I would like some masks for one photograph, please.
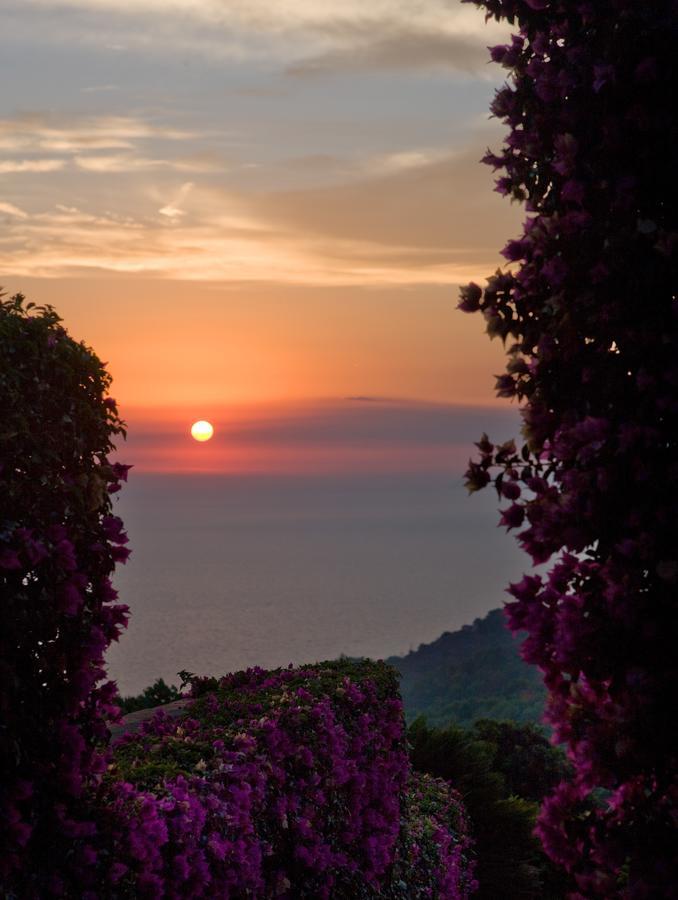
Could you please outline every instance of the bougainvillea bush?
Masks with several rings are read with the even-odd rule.
[[[6,894],[22,898],[60,892],[58,871],[66,857],[73,856],[74,842],[97,830],[88,798],[106,766],[104,755],[96,747],[108,737],[106,722],[115,715],[114,686],[106,680],[102,653],[124,626],[126,607],[116,604],[110,579],[115,563],[127,559],[126,539],[120,520],[111,514],[111,498],[128,468],[108,461],[112,438],[124,431],[113,400],[106,396],[111,379],[91,349],[69,338],[51,307],[33,307],[18,296],[0,300],[0,597],[2,621],[0,639],[0,886]]]
[[[484,313],[489,334],[507,342],[508,366],[497,382],[498,395],[522,401],[525,444],[479,442],[480,457],[470,464],[467,483],[472,491],[492,482],[507,503],[500,519],[538,563],[551,563],[548,576],[530,575],[512,586],[508,614],[512,629],[527,631],[523,655],[542,669],[550,695],[548,717],[576,768],[575,780],[558,787],[543,806],[538,830],[548,854],[575,875],[581,897],[678,897],[676,838],[678,751],[667,721],[678,694],[678,603],[678,302],[676,297],[678,238],[675,176],[678,4],[672,0],[476,0],[492,16],[518,27],[509,44],[492,48],[491,57],[511,74],[491,106],[494,114],[511,126],[503,147],[484,160],[501,172],[496,190],[526,204],[524,232],[505,246],[504,255],[513,265],[489,278],[485,289],[473,283],[462,289],[461,309]]]
[[[95,840],[91,842],[92,884],[110,885],[111,896],[187,898],[195,897],[368,898],[466,898],[474,888],[468,829],[459,797],[445,782],[411,775],[395,672],[384,664],[339,662],[269,672],[259,669],[194,682],[195,699],[181,719],[173,719],[160,712],[137,733],[127,735],[115,746],[112,766],[102,785],[98,804],[106,810],[105,829],[110,863],[101,867]]]

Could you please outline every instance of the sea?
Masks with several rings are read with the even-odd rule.
[[[459,473],[431,473],[311,475],[179,475],[134,473],[116,501],[116,513],[125,520],[133,553],[126,566],[120,566],[114,579],[121,598],[132,610],[128,630],[107,654],[108,670],[123,695],[136,694],[160,677],[178,685],[178,671],[218,675],[252,666],[272,667],[338,658],[341,654],[381,658],[410,651],[503,605],[507,583],[518,579],[529,562],[510,535],[497,526],[497,496],[491,489],[468,496]]]

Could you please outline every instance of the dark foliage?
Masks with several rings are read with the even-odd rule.
[[[111,640],[117,639],[125,623],[127,608],[116,604],[110,577],[116,562],[128,557],[121,520],[111,514],[111,494],[118,490],[128,468],[108,461],[113,438],[124,433],[114,401],[106,396],[111,379],[92,350],[69,337],[53,309],[26,304],[19,295],[0,301],[0,600],[2,607],[0,647],[0,887],[10,896],[25,898],[59,895],[67,890],[61,876],[81,855],[88,856],[96,829],[85,795],[106,769],[106,758],[99,748],[108,738],[106,722],[116,715],[114,684],[107,682],[102,655]]]
[[[444,634],[431,644],[423,645],[404,657],[392,657],[387,661],[401,673],[401,689],[407,720],[412,721],[420,715],[431,725],[442,726],[453,723],[469,728],[478,719],[487,718],[527,722],[539,722],[543,714],[546,692],[538,672],[521,659],[519,649],[521,640],[519,636],[513,636],[507,626],[504,613],[497,609],[456,632]]]
[[[140,694],[116,699],[117,704],[123,715],[144,709],[152,708],[170,703],[181,698],[181,691],[173,685],[167,685],[162,678],[158,678],[153,684],[145,688]]]
[[[506,721],[479,720],[472,729],[473,736],[490,748],[492,768],[503,776],[506,792],[538,803],[562,781],[573,776],[572,766],[568,762],[562,749],[553,746],[540,728],[531,724],[518,724]]]
[[[491,111],[511,127],[500,153],[488,152],[485,161],[502,172],[496,189],[527,206],[523,235],[505,245],[504,256],[515,266],[490,278],[485,289],[473,283],[462,290],[461,309],[483,312],[489,334],[507,342],[508,365],[496,383],[498,395],[523,401],[524,445],[479,440],[480,459],[471,463],[466,480],[471,491],[492,483],[508,503],[500,523],[513,530],[536,563],[552,563],[548,577],[530,575],[511,587],[510,624],[517,631],[527,631],[523,657],[541,668],[550,694],[547,714],[559,742],[566,743],[577,774],[546,799],[538,826],[547,853],[575,875],[580,898],[661,898],[678,896],[676,817],[678,806],[678,744],[667,717],[678,692],[678,659],[674,647],[678,624],[678,398],[678,208],[675,171],[678,19],[677,0],[475,0],[488,14],[520,28],[509,44],[491,48],[492,59],[508,69],[510,80],[496,95]]]
[[[535,803],[508,793],[503,776],[494,766],[493,749],[482,741],[472,732],[453,726],[440,730],[428,728],[423,720],[418,720],[409,728],[410,752],[413,767],[418,771],[448,780],[460,792],[470,819],[478,858],[476,874],[479,885],[478,900],[517,900],[521,898],[543,898],[545,861],[533,832],[537,807]],[[549,894],[550,900],[565,896],[562,892]]]

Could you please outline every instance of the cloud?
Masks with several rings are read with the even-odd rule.
[[[463,264],[467,271],[481,262],[485,266],[496,262],[496,249],[519,227],[522,211],[499,198],[492,190],[492,178],[487,168],[478,162],[483,150],[475,147],[418,164],[415,155],[400,154],[400,165],[386,165],[383,173],[333,186],[271,193],[256,198],[259,216],[275,227],[312,234],[327,254],[340,255],[348,252],[355,262],[398,265],[396,258],[406,267],[418,264],[424,270],[429,266],[438,266],[446,259],[450,265]]]
[[[214,167],[202,162],[195,162],[179,159],[157,159],[138,156],[131,154],[76,156],[73,163],[80,169],[90,172],[105,174],[133,172],[156,169],[170,169],[178,171],[213,171]]]
[[[185,146],[188,141],[195,141],[199,136],[194,132],[132,116],[63,116],[41,113],[26,113],[0,119],[0,174],[49,173],[71,168],[101,175],[155,171],[212,172],[219,168],[218,162],[204,154],[176,156],[176,145]],[[25,151],[27,156],[17,157],[17,151]]]
[[[28,214],[23,210],[8,202],[0,201],[0,213],[4,213],[6,215],[22,219],[28,218]]]
[[[20,160],[6,159],[0,161],[0,174],[29,173],[41,173],[57,171],[63,168],[65,164],[65,160],[55,159],[26,159]]]
[[[20,8],[27,8],[64,10],[68,8],[94,14],[113,12],[134,18],[151,16],[174,20],[186,27],[192,21],[218,26],[257,28],[263,31],[323,30],[348,23],[389,20],[412,21],[421,25],[442,27],[455,23],[460,30],[483,32],[483,16],[477,10],[451,5],[449,0],[419,0],[415,7],[404,0],[373,0],[367,8],[363,0],[286,0],[285,4],[276,0],[20,0]]]
[[[485,69],[488,57],[487,48],[487,38],[436,31],[427,31],[416,28],[406,28],[402,26],[390,28],[390,33],[382,34],[375,29],[356,28],[348,35],[344,45],[327,51],[321,54],[296,61],[286,68],[287,74],[295,76],[313,76],[340,73],[351,74],[364,71],[441,70],[480,74]]]
[[[95,269],[177,279],[228,282],[277,282],[282,284],[383,286],[388,285],[452,284],[482,278],[499,263],[497,249],[519,227],[521,212],[491,192],[491,175],[477,162],[482,151],[478,148],[419,165],[413,157],[390,171],[329,187],[257,193],[221,189],[215,185],[186,183],[149,192],[145,209],[125,209],[119,213],[70,210],[41,210],[28,221],[16,220],[10,227],[3,246],[5,271],[20,275],[56,276]],[[104,162],[93,174],[117,170],[104,157]],[[183,206],[190,190],[191,204]],[[167,219],[176,227],[166,228]]]
[[[376,445],[386,448],[393,446],[407,447],[415,445],[448,447],[461,443],[470,448],[489,418],[500,429],[514,431],[516,423],[516,411],[492,410],[407,400],[359,397],[338,401],[328,401],[300,408],[280,411],[251,420],[224,424],[223,429],[226,440],[296,443],[312,446],[327,444],[335,446]]]
[[[80,88],[82,93],[103,93],[115,91],[119,90],[119,86],[115,84],[104,84],[100,85],[93,85]]]
[[[96,116],[64,117],[41,113],[25,113],[8,118],[0,119],[0,149],[42,151],[65,153],[102,150],[129,149],[142,140],[180,141],[196,137],[193,132],[155,124],[136,117],[124,116]]]
[[[173,200],[158,210],[160,214],[172,220],[179,219],[187,214],[180,206],[186,198],[194,186],[192,182],[186,182],[181,187]]]
[[[60,41],[76,38],[81,43],[92,43],[117,51],[164,54],[169,50],[185,53],[199,52],[203,58],[257,61],[269,67],[273,61],[297,76],[349,69],[442,69],[480,72],[487,55],[484,46],[505,37],[506,29],[494,22],[487,24],[478,10],[445,0],[419,0],[415,6],[405,0],[372,0],[368,6],[361,0],[227,0],[20,0],[9,1],[14,17],[8,17],[8,27],[32,15],[49,16]]]

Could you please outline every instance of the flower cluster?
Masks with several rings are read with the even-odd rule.
[[[418,897],[465,898],[473,888],[467,826],[458,798],[442,783],[424,790],[411,777],[395,673],[382,664],[337,662],[269,672],[254,668],[205,685],[182,719],[171,719],[160,712],[137,733],[125,736],[114,749],[114,762],[96,797],[101,814],[99,837],[86,836],[80,848],[90,862],[89,873],[79,868],[76,877],[96,895],[97,885],[108,885],[111,895],[157,898],[230,897],[330,898],[335,897]]]
[[[112,515],[110,497],[126,477],[128,467],[108,462],[112,436],[124,431],[113,400],[105,397],[111,379],[91,349],[70,339],[51,308],[34,308],[19,296],[0,302],[0,591],[2,614],[0,642],[0,889],[9,896],[47,896],[50,876],[71,851],[73,841],[97,830],[86,796],[106,770],[106,757],[100,748],[108,738],[107,722],[116,714],[114,685],[106,681],[103,659],[105,649],[124,627],[127,608],[117,603],[110,579],[115,563],[127,559],[127,539],[119,519]],[[58,894],[58,878],[48,890]]]
[[[676,296],[678,241],[674,167],[669,149],[678,141],[674,108],[678,77],[674,62],[678,17],[676,0],[641,3],[623,0],[473,0],[491,16],[519,26],[510,43],[491,49],[492,59],[508,69],[510,79],[496,95],[491,111],[511,127],[500,153],[488,152],[484,161],[501,171],[496,190],[526,204],[524,233],[503,249],[511,266],[489,278],[485,289],[473,283],[462,290],[460,308],[483,313],[489,334],[507,342],[508,370],[497,378],[498,396],[522,400],[524,446],[493,443],[484,436],[466,477],[470,491],[492,483],[507,502],[500,519],[537,563],[553,562],[548,576],[529,575],[510,588],[509,621],[513,629],[527,632],[524,657],[542,669],[550,694],[548,717],[576,768],[575,781],[560,786],[544,805],[538,829],[548,853],[574,874],[582,897],[672,897],[678,889],[678,864],[674,843],[678,793],[678,747],[665,722],[678,688],[678,665],[673,644],[677,630],[678,542],[678,303]]]
[[[473,842],[470,837],[470,827],[461,797],[445,780],[422,774],[411,777],[405,798],[401,832],[389,897],[416,900],[420,898],[464,898],[475,892],[479,886],[473,876],[475,867],[472,857]]]

